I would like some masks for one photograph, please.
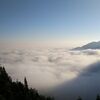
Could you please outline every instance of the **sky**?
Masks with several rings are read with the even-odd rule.
[[[72,100],[76,98],[76,96],[82,96],[84,100],[94,100],[96,95],[100,92],[100,77],[99,79],[100,73],[100,50],[92,49],[87,50],[71,51],[71,49],[65,49],[68,47],[72,48],[79,46],[84,45],[89,42],[96,41],[100,41],[99,36],[100,38],[100,0],[0,0],[0,64],[4,65],[9,75],[11,75],[12,79],[15,80],[17,79],[23,82],[23,78],[26,77],[30,86],[39,90],[43,92],[43,90],[49,91],[49,89],[54,90],[50,92],[62,100]],[[42,49],[41,48],[33,48],[35,47],[47,47]],[[57,47],[65,47],[63,48],[55,48]],[[55,47],[53,48],[46,48],[48,47]],[[13,50],[12,48],[19,48]],[[1,49],[5,47],[6,49]],[[12,50],[7,50],[10,48]],[[32,48],[34,49],[28,49]]]
[[[28,46],[30,43],[30,47],[32,44],[37,45],[50,45],[55,46],[58,44],[64,46],[78,44],[78,45],[84,43],[91,41],[98,41],[99,39],[100,33],[100,5],[100,0],[0,0],[0,41],[2,46],[5,45],[16,43],[16,45],[23,45]]]

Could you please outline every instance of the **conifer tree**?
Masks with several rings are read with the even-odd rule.
[[[24,79],[24,84],[26,89],[28,89],[28,85],[26,77]]]
[[[100,95],[97,95],[96,100],[100,100]]]
[[[13,82],[11,78],[7,73],[4,67],[0,66],[0,100],[55,100],[53,98],[40,95],[37,90],[33,89],[28,87],[28,85],[26,77],[24,79],[24,84],[19,81]]]
[[[83,99],[79,96],[77,100],[81,100]]]

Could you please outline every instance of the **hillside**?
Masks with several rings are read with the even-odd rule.
[[[92,42],[87,44],[80,47],[73,48],[72,50],[79,50],[92,49],[100,49],[100,41],[96,42]]]

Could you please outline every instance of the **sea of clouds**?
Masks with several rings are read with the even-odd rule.
[[[65,48],[59,48],[45,49],[41,49],[37,48],[39,49],[25,50],[24,49],[18,50],[19,49],[13,50],[1,50],[0,53],[0,64],[5,66],[6,69],[9,74],[13,79],[14,80],[19,80],[23,82],[24,77],[26,77],[30,86],[39,90],[47,90],[47,89],[56,87],[57,89],[57,86],[64,87],[61,85],[66,83],[66,85],[70,82],[80,77],[86,76],[85,77],[87,80],[87,77],[91,76],[95,77],[91,80],[96,79],[99,74],[97,73],[100,69],[98,66],[100,65],[99,60],[100,62],[100,50],[90,50],[72,51]],[[63,90],[65,88],[62,88],[62,92]],[[96,74],[91,74],[91,73],[95,73]],[[67,86],[66,88],[68,88]],[[92,66],[94,67],[91,67]],[[81,81],[82,83],[82,80]]]

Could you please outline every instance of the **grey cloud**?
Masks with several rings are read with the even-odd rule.
[[[80,96],[85,100],[95,100],[96,98],[96,96],[99,92],[100,94],[100,61],[96,61],[98,62],[93,63],[88,66],[83,70],[81,70],[81,71],[75,79],[74,77],[74,79],[67,82],[67,81],[60,85],[56,87],[50,93],[55,96],[57,100],[64,100],[69,99],[67,100],[72,100],[76,98],[76,100],[78,96]]]
[[[78,89],[77,96],[80,91],[82,95],[81,88],[79,87],[84,87],[82,88],[83,90],[87,83],[87,85],[89,85],[92,79],[97,81],[99,84],[99,78],[95,78],[97,79],[94,78],[99,76],[92,73],[98,73],[99,75],[99,62],[93,64],[91,63],[95,62],[100,59],[99,57],[100,53],[100,51],[96,50],[94,51],[90,50],[78,51],[69,51],[64,48],[65,49],[45,49],[21,50],[16,50],[6,51],[0,52],[0,63],[5,65],[6,68],[9,74],[15,79],[23,80],[23,77],[26,76],[29,82],[30,86],[34,87],[38,89],[47,89],[57,86],[60,84],[61,84],[64,86],[61,86],[59,87],[63,88],[61,87],[66,86],[61,90],[60,94],[62,91],[69,90],[64,93],[70,93],[67,95],[74,95],[75,90]],[[95,86],[95,83],[91,85]],[[65,86],[64,84],[63,83],[67,85]],[[40,81],[43,80],[45,81]],[[60,99],[63,100],[65,99]],[[91,76],[92,74],[92,78]]]
[[[73,55],[85,55],[83,54],[88,55],[94,55],[92,56],[96,55],[100,55],[100,50],[96,50],[88,49],[86,50],[81,50],[75,51],[71,51],[69,52]]]
[[[34,62],[38,62],[39,61],[39,57],[32,57],[32,59],[30,59]]]
[[[91,50],[83,50],[83,54],[84,53],[88,55],[99,55],[100,53],[98,51],[100,50],[93,50],[89,49]]]
[[[94,63],[88,66],[87,65],[87,69],[83,70],[84,71],[80,74],[84,76],[89,76],[95,74],[100,74],[100,61],[98,61]]]

